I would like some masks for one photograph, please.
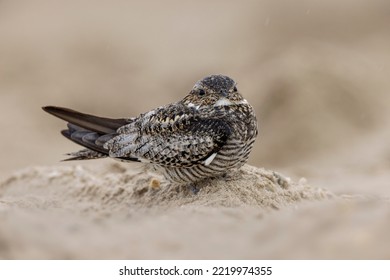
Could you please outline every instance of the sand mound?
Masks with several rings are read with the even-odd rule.
[[[124,210],[132,208],[171,208],[189,205],[197,206],[224,207],[250,206],[266,209],[278,209],[285,206],[302,201],[319,200],[333,196],[330,193],[307,185],[304,178],[297,184],[275,172],[246,165],[242,170],[230,178],[214,179],[203,182],[197,185],[199,191],[195,194],[190,188],[183,186],[171,186],[152,173],[142,170],[135,171],[126,169],[119,163],[113,163],[104,170],[98,171],[79,166],[41,167],[28,168],[13,175],[0,185],[0,194],[3,199],[11,199],[11,204],[18,204],[21,200],[25,200],[27,192],[32,204],[24,207],[41,207],[39,199],[42,196],[48,197],[53,207],[58,207],[58,203],[72,207],[76,206],[81,207],[85,201],[90,208],[92,204],[100,211]]]
[[[100,166],[96,165],[91,167],[73,166],[34,167],[19,171],[0,184],[0,258],[11,259],[121,259],[126,258],[147,259],[258,258],[387,258],[389,245],[385,230],[390,227],[388,202],[382,200],[360,196],[337,196],[327,191],[310,186],[303,178],[297,184],[275,172],[245,165],[242,170],[230,178],[210,180],[199,185],[199,192],[195,195],[189,188],[170,186],[152,174],[140,169],[125,168],[123,164],[113,163]]]
[[[290,206],[296,207],[300,202],[317,201],[335,197],[331,193],[309,186],[303,179],[298,183],[294,183],[275,172],[246,166],[232,178],[210,180],[199,185],[199,191],[196,195],[187,187],[170,186],[144,170],[125,169],[120,163],[113,163],[102,167],[90,168],[79,166],[33,167],[17,172],[0,184],[0,218],[2,226],[0,230],[0,258],[154,258],[233,257],[253,255],[249,249],[251,242],[247,243],[245,253],[235,247],[233,255],[227,254],[219,240],[219,234],[226,228],[235,227],[237,222],[249,222],[251,218],[260,219],[275,210]],[[233,229],[225,240],[229,240],[237,234]],[[202,238],[203,234],[207,234],[208,242]]]

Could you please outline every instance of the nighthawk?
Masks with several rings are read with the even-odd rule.
[[[122,161],[136,161],[146,163],[165,176],[169,181],[180,184],[191,184],[207,178],[221,176],[239,169],[247,160],[258,133],[256,116],[252,107],[240,94],[235,83],[231,78],[221,75],[212,75],[199,80],[188,94],[180,101],[157,108],[133,118],[110,119],[81,113],[70,109],[52,106],[43,107],[43,110],[68,122],[66,130],[62,130],[62,135],[87,149],[68,154],[72,157],[67,160],[81,160],[108,157],[118,159]]]

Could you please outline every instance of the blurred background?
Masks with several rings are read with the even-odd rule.
[[[207,75],[221,73],[229,76],[238,82],[239,89],[255,108],[260,124],[260,133],[249,163],[256,166],[279,171],[295,179],[304,176],[314,185],[322,186],[336,192],[351,193],[358,191],[377,195],[390,194],[389,181],[390,160],[389,103],[390,77],[390,2],[385,0],[275,1],[226,1],[222,0],[202,1],[103,1],[79,0],[57,1],[50,0],[22,1],[0,0],[0,119],[2,152],[0,163],[0,177],[4,178],[15,170],[32,165],[54,165],[64,158],[62,154],[79,149],[76,145],[63,138],[59,132],[65,124],[40,110],[43,105],[57,105],[109,117],[135,116],[152,108],[178,100],[189,92],[195,82]]]

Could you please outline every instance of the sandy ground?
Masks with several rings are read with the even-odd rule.
[[[380,0],[370,1],[272,1],[203,1],[185,4],[177,0],[149,3],[130,1],[61,1],[0,1],[0,120],[2,152],[0,163],[0,259],[171,259],[239,259],[243,258],[300,259],[390,259],[390,103],[389,2]],[[40,110],[43,105],[60,105],[95,114],[114,117],[133,116],[157,106],[177,100],[186,94],[197,80],[212,73],[222,73],[234,78],[243,94],[255,108],[260,124],[260,134],[248,164],[233,179],[206,181],[196,196],[185,188],[170,186],[155,174],[149,174],[138,164],[124,164],[109,160],[62,163],[63,154],[79,148],[59,135],[64,124]],[[161,182],[160,186],[151,185],[151,179]]]

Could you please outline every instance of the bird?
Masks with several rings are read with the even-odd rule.
[[[67,122],[67,128],[61,131],[62,135],[85,148],[67,155],[71,157],[65,160],[82,160],[104,158],[108,157],[127,162],[141,162],[161,174],[171,183],[182,185],[191,185],[209,178],[217,178],[232,174],[240,169],[247,161],[258,134],[258,125],[256,116],[253,108],[237,89],[237,83],[226,75],[209,75],[198,81],[184,98],[176,102],[153,109],[136,117],[116,119],[96,116],[57,106],[44,106],[43,110]]]

